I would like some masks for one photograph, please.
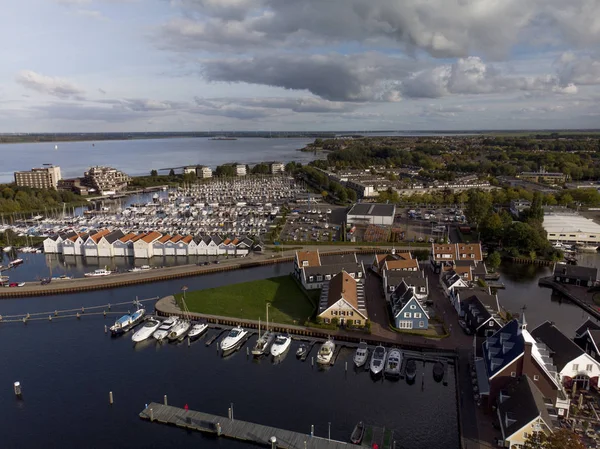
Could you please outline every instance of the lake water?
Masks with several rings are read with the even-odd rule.
[[[244,443],[221,439],[208,438],[176,428],[140,420],[137,415],[149,401],[161,401],[166,393],[171,405],[182,406],[187,403],[190,408],[226,416],[229,404],[233,403],[236,418],[279,427],[308,434],[313,423],[317,435],[325,437],[330,421],[332,438],[347,441],[354,425],[361,420],[395,430],[396,449],[453,449],[459,447],[454,380],[450,369],[448,386],[433,381],[431,365],[418,364],[418,377],[424,376],[424,389],[419,382],[409,386],[406,382],[373,381],[367,372],[352,370],[352,353],[348,350],[342,351],[335,366],[325,371],[311,367],[310,361],[302,363],[295,358],[296,341],[282,364],[274,365],[267,359],[255,361],[245,355],[245,349],[225,359],[218,355],[215,346],[206,347],[201,339],[190,346],[148,343],[133,347],[129,334],[117,339],[103,334],[103,327],[114,319],[87,315],[80,320],[70,319],[0,324],[0,356],[4,362],[0,375],[0,414],[3,418],[2,448],[53,447],[59,445],[64,448],[147,448],[198,447],[230,449],[256,447]],[[291,263],[83,294],[0,301],[0,313],[5,316],[16,313],[75,308],[169,294],[179,290],[184,283],[191,289],[206,288],[285,274],[292,270]],[[23,384],[23,400],[16,400],[11,385],[18,380]],[[108,391],[114,391],[114,406],[108,404]],[[346,360],[350,363],[348,372],[343,371]],[[247,344],[253,345],[255,336]]]
[[[315,140],[303,138],[243,138],[233,141],[217,141],[204,138],[170,138],[163,139],[57,143],[59,149],[55,149],[55,142],[11,144],[0,145],[0,183],[14,181],[13,171],[27,170],[48,163],[60,166],[63,178],[82,176],[84,171],[94,165],[107,165],[121,170],[130,175],[142,175],[149,174],[150,170],[200,164],[212,167],[231,162],[250,164],[266,161],[297,162],[306,163],[316,158],[325,157],[324,153],[315,153],[295,151]]]

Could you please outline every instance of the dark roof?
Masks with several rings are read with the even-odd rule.
[[[476,288],[461,289],[459,293],[462,302],[463,301],[475,296],[481,303],[496,312],[500,309],[497,297],[495,294],[490,294],[489,291],[482,288],[478,288],[474,287]]]
[[[422,271],[413,272],[407,271],[386,271],[386,276],[388,280],[388,285],[396,285],[400,284],[404,280],[409,286],[422,287],[420,286],[427,287],[427,282]]]
[[[215,234],[216,235],[212,235],[211,238],[217,245],[221,244],[223,240],[219,235]]]
[[[556,263],[554,270],[554,276],[566,276],[586,281],[590,280],[594,281],[597,280],[597,273],[598,269],[595,267],[588,267],[576,265],[564,264],[560,264]]]
[[[395,304],[401,304],[401,307],[414,297],[414,291],[409,287],[405,281],[402,281],[396,288],[391,296],[391,301]]]
[[[483,350],[483,356],[489,378],[501,371],[514,360],[524,352],[524,346],[525,342],[522,334],[520,330],[520,323],[515,319],[508,323],[485,341],[482,346]]]
[[[467,324],[474,330],[476,330],[480,327],[492,317],[492,311],[481,302],[478,297],[473,295],[461,302],[461,306],[465,314]]]
[[[348,215],[358,215],[381,216],[394,216],[395,212],[395,204],[382,204],[362,203],[358,203],[353,206],[348,213]]]
[[[600,348],[600,330],[589,330],[588,332],[596,347],[596,349]]]
[[[356,263],[358,262],[355,252],[350,254],[331,255],[323,254],[319,254],[320,262],[321,265],[330,265],[346,263]]]
[[[588,318],[575,332],[575,336],[578,337],[582,336],[588,329],[592,331],[599,330],[600,330],[600,325]]]
[[[461,280],[461,277],[453,270],[451,270],[442,275],[442,282],[447,286],[445,287],[449,287],[451,286],[459,280]]]
[[[103,237],[107,242],[111,244],[125,235],[121,230],[116,230],[112,232],[103,236]]]
[[[348,273],[356,273],[363,270],[361,264],[357,264],[356,262],[348,262],[350,263],[345,263],[330,265],[319,266],[309,267],[303,267],[304,272],[307,277],[311,275],[334,275],[342,271],[346,271]]]
[[[548,405],[542,393],[531,379],[526,375],[522,375],[509,383],[503,393],[509,397],[505,399],[498,406],[499,411],[500,423],[504,431],[502,434],[508,437],[521,429],[539,416],[551,429],[553,425],[552,420],[548,412]],[[507,424],[507,415],[510,420]]]
[[[551,352],[550,354],[558,371],[562,371],[565,366],[585,352],[582,349],[564,334],[550,321],[547,321],[533,330],[531,334],[536,340],[545,344]]]
[[[475,274],[481,276],[485,276],[487,273],[487,269],[484,263],[482,262],[478,264],[473,268],[473,274]]]

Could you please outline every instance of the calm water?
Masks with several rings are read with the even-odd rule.
[[[217,440],[167,426],[141,421],[137,416],[147,402],[161,400],[166,393],[171,404],[182,406],[187,403],[193,408],[226,416],[229,403],[233,403],[236,418],[308,433],[314,423],[316,435],[327,436],[327,423],[331,421],[331,437],[346,441],[355,423],[362,420],[396,430],[397,448],[457,448],[458,444],[454,381],[451,376],[448,387],[433,381],[430,365],[418,365],[418,370],[425,372],[425,386],[422,392],[420,382],[410,386],[404,382],[374,382],[366,371],[344,373],[344,361],[351,363],[351,351],[342,352],[335,366],[324,372],[294,358],[296,342],[282,364],[274,365],[266,359],[255,362],[242,351],[226,359],[220,357],[213,346],[207,348],[201,340],[191,346],[150,343],[133,348],[129,335],[114,340],[103,333],[104,324],[113,320],[85,315],[82,320],[71,319],[33,322],[27,324],[5,323],[0,326],[2,341],[0,356],[5,362],[0,373],[0,414],[3,418],[2,448],[27,448],[60,445],[65,448],[162,448],[192,445],[199,447],[232,449],[252,446],[223,439]],[[292,268],[291,263],[134,287],[73,295],[0,301],[0,311],[4,316],[16,313],[70,308],[130,300],[135,296],[148,297],[178,291],[184,282],[191,289],[205,288],[288,273]],[[16,379],[22,383],[24,394],[22,402],[14,398],[11,385]],[[108,406],[108,393],[114,391],[115,405]]]
[[[279,139],[241,138],[235,141],[215,141],[204,138],[175,138],[167,139],[58,143],[58,150],[54,149],[56,143],[29,143],[0,145],[0,182],[12,182],[14,171],[27,170],[48,163],[60,166],[63,177],[83,176],[85,170],[94,165],[108,165],[119,169],[130,175],[138,175],[149,174],[152,169],[157,169],[199,164],[215,167],[224,163],[233,162],[252,164],[264,161],[295,161],[306,163],[318,157],[324,157],[323,153],[316,154],[296,151],[314,140],[302,138]]]

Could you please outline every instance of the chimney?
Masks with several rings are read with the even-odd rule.
[[[533,344],[530,342],[525,342],[524,349],[524,353],[522,363],[522,368],[521,372],[517,372],[517,377],[523,374],[527,374],[531,379],[535,373],[532,358],[532,348]]]

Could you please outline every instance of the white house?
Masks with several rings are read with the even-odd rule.
[[[222,240],[217,236],[210,236],[206,235],[203,239],[206,245],[206,255],[217,255],[218,253],[218,245],[217,241],[219,242]]]
[[[139,239],[135,241],[133,246],[134,252],[134,258],[140,258],[145,259],[152,258],[154,254],[153,251],[154,248],[153,243],[161,238],[162,234],[156,231],[152,231],[144,235]]]
[[[192,235],[187,235],[179,240],[177,243],[176,250],[176,255],[179,256],[187,256],[188,254],[189,244],[193,239]]]
[[[63,255],[82,255],[83,253],[82,246],[83,248],[84,241],[88,238],[88,234],[82,233],[77,233],[63,241]]]
[[[104,235],[99,239],[97,246],[98,256],[101,257],[112,257],[115,255],[114,250],[114,245],[120,238],[124,237],[124,233],[120,230],[117,230]]]
[[[168,234],[165,234],[159,239],[155,241],[153,245],[154,247],[154,255],[157,256],[164,256],[165,254],[165,244],[170,240],[172,236]]]
[[[236,255],[240,256],[244,256],[247,255],[251,248],[253,241],[246,237],[241,237],[242,238],[238,240],[236,251]]]
[[[98,243],[102,237],[110,233],[109,229],[105,229],[89,235],[85,242],[83,246],[83,252],[85,257],[99,257],[98,247]]]
[[[442,272],[440,279],[440,283],[443,289],[445,295],[450,298],[453,303],[456,296],[456,289],[469,287],[467,281],[457,274],[454,270],[451,270],[446,272]]]
[[[133,256],[133,239],[137,237],[137,233],[128,233],[114,242],[113,247],[114,255],[119,256],[126,257]]]
[[[198,244],[197,240],[199,239],[192,237],[189,242],[188,245],[188,255],[190,256],[194,256],[198,254],[197,249]]]
[[[417,299],[421,301],[426,300],[429,292],[428,279],[423,270],[415,272],[397,271],[384,270],[382,273],[382,279],[383,287],[387,301],[389,301],[391,295],[399,284],[404,281],[413,291]]]
[[[177,253],[177,242],[178,242],[184,237],[180,235],[174,235],[176,236],[172,236],[169,240],[165,242],[164,247],[164,255],[167,256],[175,256]]]
[[[43,242],[44,253],[48,254],[61,253],[63,252],[63,240],[64,242],[63,236],[65,239],[75,234],[69,235],[62,234],[58,233],[60,234],[55,234],[45,239]]]
[[[247,174],[246,171],[246,165],[242,164],[238,164],[235,166],[236,170],[236,175],[239,176],[244,176]]]

